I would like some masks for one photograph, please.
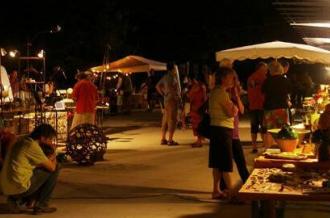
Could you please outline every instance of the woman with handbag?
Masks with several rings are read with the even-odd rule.
[[[229,89],[233,87],[234,83],[235,71],[230,68],[218,68],[215,73],[215,88],[211,91],[209,99],[209,111],[211,123],[210,150],[209,148],[209,168],[213,168],[213,187],[212,198],[217,199],[226,197],[224,192],[220,191],[220,183],[222,177],[229,191],[234,190],[234,186],[232,183],[231,174],[233,170],[233,164],[232,139],[234,124],[234,118],[238,113],[238,109],[232,101],[227,91]]]

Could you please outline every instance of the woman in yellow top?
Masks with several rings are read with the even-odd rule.
[[[220,181],[222,176],[229,190],[233,189],[233,185],[230,178],[230,174],[233,170],[232,151],[232,133],[234,126],[234,116],[238,114],[238,109],[231,100],[227,90],[233,87],[235,71],[229,68],[218,68],[215,73],[215,88],[211,91],[209,99],[209,110],[211,122],[211,131],[209,155],[209,167],[213,169],[213,187],[212,198],[216,199],[225,197],[225,195],[220,189]]]

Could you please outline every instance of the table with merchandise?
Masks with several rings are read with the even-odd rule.
[[[239,192],[240,198],[244,200],[252,200],[251,212],[252,218],[271,217],[284,217],[286,201],[330,201],[330,161],[319,162],[317,152],[317,145],[310,143],[300,144],[290,151],[286,151],[276,148],[267,149],[262,155],[255,158],[254,163],[255,168],[251,173],[248,179]]]

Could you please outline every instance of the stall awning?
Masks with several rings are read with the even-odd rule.
[[[264,59],[273,58],[279,59],[280,58],[296,59],[312,63],[320,63],[330,65],[330,51],[316,47],[311,46],[303,44],[291,43],[279,41],[274,41],[272,42],[262,43],[224,50],[216,52],[216,60],[220,61],[225,58],[233,60],[238,60],[240,61],[248,59],[256,59],[260,58]]]
[[[128,56],[118,60],[105,65],[102,65],[91,68],[92,72],[116,72],[129,73],[146,72],[150,71],[152,69],[156,71],[164,71],[168,68],[166,68],[166,63],[161,62],[145,58],[140,56],[135,56],[131,55],[129,56]]]

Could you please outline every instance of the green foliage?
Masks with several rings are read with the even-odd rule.
[[[298,137],[297,131],[296,133],[289,125],[283,125],[281,129],[278,133],[276,137],[276,138],[281,139],[297,139]]]

